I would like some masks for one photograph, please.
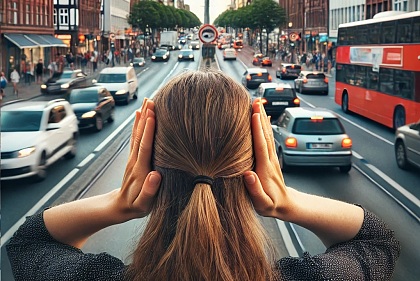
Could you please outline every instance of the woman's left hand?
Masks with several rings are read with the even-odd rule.
[[[122,208],[122,212],[129,217],[126,219],[140,218],[148,215],[160,185],[161,175],[156,171],[152,171],[151,166],[154,136],[155,132],[155,120],[154,105],[153,101],[149,99],[145,99],[140,111],[136,111],[136,116],[131,137],[130,152],[123,180],[122,186],[119,192],[118,199],[119,208]]]

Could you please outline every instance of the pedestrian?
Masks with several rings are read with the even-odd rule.
[[[14,276],[21,280],[224,280],[230,281],[325,280],[390,280],[400,251],[399,243],[384,222],[364,207],[301,192],[286,185],[277,159],[271,125],[260,99],[253,101],[243,86],[222,72],[188,71],[172,79],[158,91],[153,100],[145,99],[141,108],[136,114],[131,139],[130,152],[121,187],[107,193],[51,207],[28,218],[11,239],[6,247]],[[326,253],[313,256],[306,252],[303,257],[285,257],[276,262],[272,245],[256,214],[297,224],[315,233],[327,247]],[[80,250],[90,235],[106,227],[147,216],[147,224],[127,266],[121,260],[106,253],[88,254]],[[105,247],[109,241],[101,241]]]
[[[37,84],[41,84],[43,79],[44,66],[43,61],[42,59],[39,59],[37,64],[36,65],[35,69],[36,77]]]
[[[1,71],[0,80],[0,95],[1,101],[5,96],[4,89],[6,88],[8,80],[7,82],[7,79],[3,71]]]
[[[16,68],[14,68],[10,75],[10,79],[13,85],[13,91],[14,95],[18,96],[18,85],[20,78],[20,76]]]
[[[51,61],[48,66],[48,69],[50,74],[50,78],[53,77],[54,74],[57,70],[56,62],[55,61]]]

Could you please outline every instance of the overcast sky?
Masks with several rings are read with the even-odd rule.
[[[219,15],[224,11],[226,10],[228,5],[230,5],[231,1],[232,0],[209,0],[210,4],[210,23],[214,23],[213,22],[217,17]],[[184,0],[184,4],[189,4],[191,12],[193,12],[200,20],[200,21],[204,23],[204,7],[205,1],[203,0]]]

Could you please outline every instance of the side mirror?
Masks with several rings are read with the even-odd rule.
[[[92,84],[96,84],[97,82],[97,80],[96,79],[92,79]]]
[[[60,128],[60,124],[56,123],[49,123],[47,126],[47,131],[59,129]]]

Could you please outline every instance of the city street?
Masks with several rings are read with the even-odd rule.
[[[418,252],[420,242],[417,237],[420,230],[419,190],[420,174],[418,170],[403,171],[397,167],[393,151],[394,131],[388,128],[355,114],[346,115],[334,101],[335,87],[334,69],[329,75],[329,92],[328,96],[299,94],[302,107],[321,107],[329,109],[339,115],[347,132],[353,140],[353,167],[349,174],[342,174],[335,168],[294,168],[284,175],[286,184],[302,191],[362,205],[380,216],[395,230],[397,238],[401,241],[402,250],[393,281],[416,280],[420,274],[420,256]],[[120,186],[128,154],[128,144],[135,110],[139,108],[144,97],[152,98],[155,92],[172,77],[188,69],[193,70],[203,68],[200,50],[194,52],[196,59],[192,62],[177,62],[177,51],[171,51],[171,59],[167,62],[152,62],[147,59],[145,67],[138,71],[138,99],[123,106],[117,106],[115,121],[100,132],[82,131],[79,138],[77,156],[73,159],[60,161],[48,169],[49,176],[43,183],[33,183],[28,180],[2,182],[2,244],[2,255],[1,274],[3,280],[13,280],[4,246],[26,217],[50,206],[77,199],[107,192]],[[107,251],[129,264],[131,252],[147,220],[147,218],[104,229],[90,238],[83,251],[97,253]],[[262,218],[265,228],[278,247],[279,257],[300,255],[304,250],[314,254],[323,252],[325,248],[317,237],[301,227],[272,219]],[[238,54],[237,61],[224,61],[221,50],[216,50],[216,59],[212,64],[235,79],[240,83],[246,68],[252,66],[253,48],[246,45]],[[26,87],[21,98],[52,99],[56,96],[41,96],[38,87]],[[275,77],[275,70],[281,65],[278,59],[273,61],[273,66],[267,68],[275,81],[293,85],[293,80],[283,81]],[[8,93],[4,102],[12,100]]]

